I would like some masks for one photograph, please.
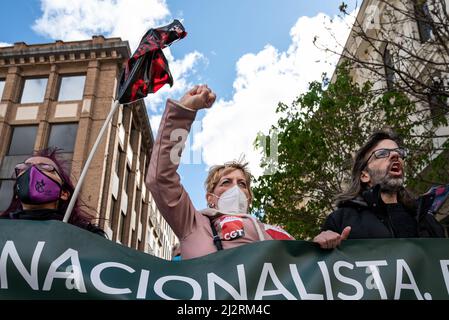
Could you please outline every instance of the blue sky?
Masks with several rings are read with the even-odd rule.
[[[219,97],[227,99],[231,98],[232,90],[232,83],[236,76],[235,64],[240,57],[247,53],[256,53],[262,50],[266,44],[271,44],[280,50],[286,50],[290,42],[289,30],[301,15],[313,16],[322,11],[320,1],[284,0],[280,1],[268,0],[237,0],[217,1],[205,0],[179,1],[168,2],[174,16],[181,17],[189,33],[184,43],[172,47],[173,54],[183,55],[191,51],[198,50],[207,56],[209,63],[207,69],[203,74],[205,81],[215,90]],[[327,1],[329,12],[335,12],[338,6],[336,1]],[[186,1],[190,5],[185,5]]]
[[[205,192],[203,186],[208,166],[239,158],[243,154],[250,163],[251,169],[256,175],[262,174],[258,164],[260,157],[253,149],[252,144],[258,131],[267,133],[270,126],[275,123],[278,116],[274,111],[279,101],[289,103],[307,88],[308,82],[318,79],[322,72],[332,73],[336,58],[313,46],[312,39],[316,34],[326,46],[332,46],[334,41],[326,27],[333,31],[340,43],[344,43],[350,21],[335,19],[341,0],[306,1],[302,0],[188,0],[80,0],[76,1],[54,0],[17,0],[3,1],[0,15],[0,43],[12,43],[22,41],[29,44],[51,42],[61,39],[66,41],[88,39],[94,34],[117,36],[129,41],[132,52],[146,29],[163,25],[176,18],[181,20],[189,35],[165,51],[176,82],[172,88],[166,86],[155,95],[151,95],[145,100],[153,129],[157,130],[165,99],[169,97],[177,99],[191,86],[198,83],[207,83],[217,94],[217,102],[210,110],[199,112],[179,171],[184,185],[197,208],[205,207]],[[350,3],[349,8],[354,9],[354,1],[345,1]]]

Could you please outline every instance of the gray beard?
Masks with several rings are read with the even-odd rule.
[[[388,172],[384,172],[379,170],[374,170],[367,168],[367,170],[371,177],[371,182],[373,186],[380,184],[380,191],[385,193],[392,194],[396,193],[403,188],[404,181],[403,177],[389,177]]]

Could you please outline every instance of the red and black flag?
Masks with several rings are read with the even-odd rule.
[[[162,49],[168,46],[176,40],[184,38],[187,34],[183,26],[178,20],[174,20],[171,24],[159,28],[151,29],[144,35],[136,51],[127,62],[124,67],[119,84],[118,93],[118,99],[121,104],[129,103],[145,97],[150,93],[158,91],[163,85],[167,83],[171,86],[173,85],[173,78],[169,69],[168,63],[162,51]]]
[[[445,202],[449,200],[449,184],[445,185],[440,185],[431,187],[428,192],[427,191],[425,195],[430,195],[430,199],[432,202],[432,204],[429,210],[430,213],[436,214],[443,205]]]

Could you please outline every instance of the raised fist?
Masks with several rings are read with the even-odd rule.
[[[215,101],[216,97],[215,93],[210,89],[209,89],[207,85],[197,85],[190,90],[181,98],[180,103],[184,106],[190,109],[195,110],[199,110],[205,108],[210,108]]]

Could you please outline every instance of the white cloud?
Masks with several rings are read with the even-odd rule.
[[[287,51],[281,52],[269,44],[262,50],[256,54],[247,54],[241,57],[237,63],[237,77],[233,83],[234,93],[231,100],[218,100],[215,105],[208,111],[203,119],[203,130],[194,137],[194,149],[202,148],[203,159],[208,166],[221,163],[239,158],[242,153],[246,155],[246,160],[250,162],[250,167],[254,175],[259,175],[263,172],[259,166],[261,155],[254,150],[253,143],[258,132],[261,131],[267,134],[269,129],[278,119],[275,110],[280,101],[289,104],[301,93],[305,92],[309,82],[320,79],[322,73],[326,72],[331,75],[339,58],[315,47],[313,41],[314,35],[319,35],[319,43],[329,48],[335,44],[335,40],[327,29],[331,28],[340,44],[344,44],[349,32],[349,27],[353,18],[342,20],[336,17],[331,21],[329,17],[323,14],[319,14],[314,17],[300,17],[290,31],[292,41]]]
[[[2,42],[0,42],[0,47],[4,47],[13,46],[13,44]]]
[[[36,32],[54,39],[58,39],[66,41],[88,39],[97,34],[102,34],[110,36],[118,36],[129,41],[132,51],[136,48],[142,36],[150,27],[154,27],[162,23],[168,22],[169,14],[170,13],[164,0],[79,0],[75,1],[67,0],[41,0],[42,17],[36,20],[33,28]]]

